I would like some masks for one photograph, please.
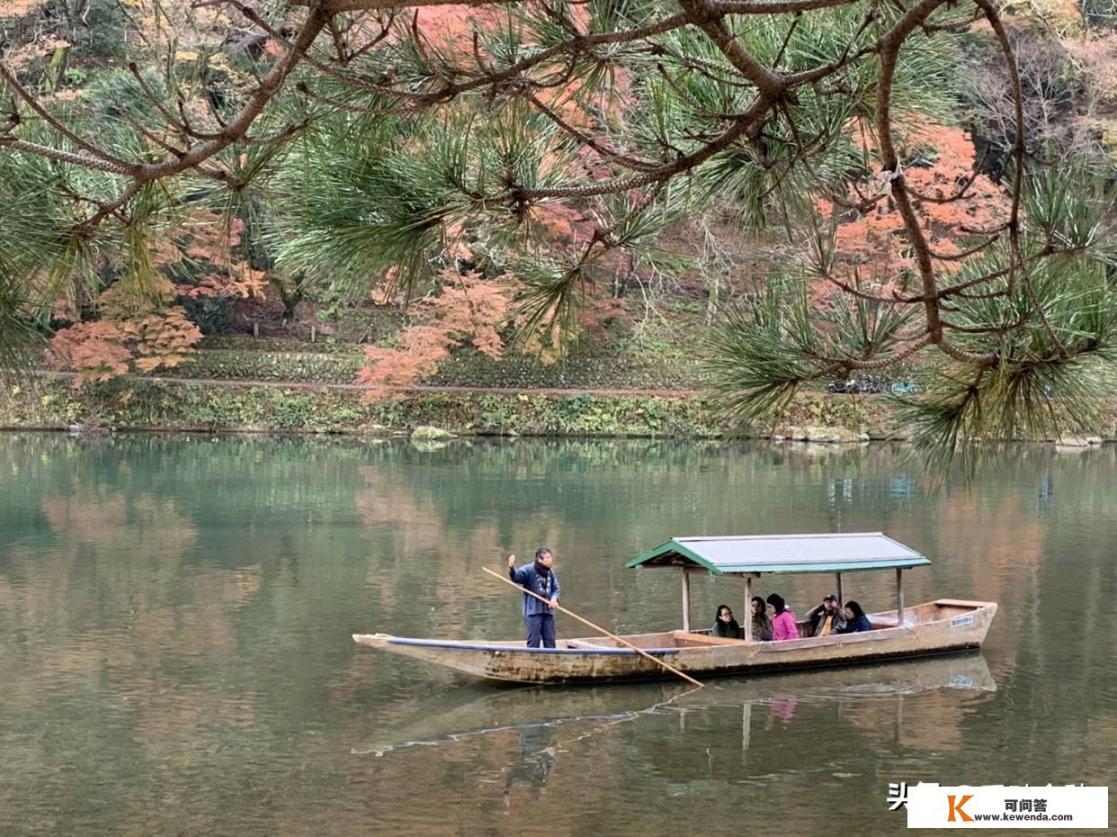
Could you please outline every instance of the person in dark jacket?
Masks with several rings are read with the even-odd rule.
[[[824,636],[834,633],[842,633],[846,623],[846,618],[836,595],[832,593],[825,596],[823,602],[808,612],[807,619],[811,622],[812,630],[812,636]]]
[[[735,619],[731,610],[728,605],[718,605],[715,622],[711,631],[712,636],[725,638],[740,639],[742,636],[741,628]]]
[[[553,553],[546,546],[536,550],[534,563],[516,569],[516,557],[511,553],[508,558],[509,577],[516,583],[547,600],[546,604],[528,593],[523,594],[522,612],[527,636],[526,643],[528,647],[556,648],[553,609],[557,606],[560,589],[558,578],[553,569]]]
[[[838,632],[845,633],[869,631],[873,629],[871,624],[858,602],[854,601],[850,601],[845,604],[846,625],[845,629]]]
[[[761,597],[757,596],[752,598],[751,602],[752,614],[752,639],[755,641],[772,641],[772,625],[771,620],[768,616],[765,602]]]

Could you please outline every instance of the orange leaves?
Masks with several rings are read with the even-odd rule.
[[[40,10],[47,5],[46,0],[6,0],[0,6],[0,18],[18,18]]]
[[[517,288],[511,277],[504,276],[488,279],[477,273],[458,275],[449,269],[441,273],[443,284],[439,293],[421,300],[415,304],[415,322],[399,334],[399,348],[371,347],[366,348],[367,363],[358,376],[358,382],[369,387],[366,399],[371,400],[392,396],[397,388],[411,385],[437,371],[439,364],[448,358],[453,350],[467,343],[490,358],[501,358],[505,347],[500,332],[507,324],[512,312],[512,304]]]
[[[125,320],[135,316],[137,311],[144,311],[169,306],[176,296],[176,288],[166,277],[155,273],[142,287],[132,279],[122,279],[100,294],[97,301],[97,306],[101,319]]]
[[[57,51],[62,50],[70,46],[69,42],[63,39],[48,35],[35,38],[27,43],[17,45],[13,48],[7,49],[4,54],[4,61],[9,70],[15,73],[19,73],[28,68],[32,63]]]
[[[218,212],[203,210],[196,213],[184,223],[186,229],[180,249],[182,255],[192,259],[208,261],[217,264],[224,264],[230,260],[231,249],[240,244],[245,225],[241,218],[232,218],[226,224],[224,217]]]
[[[227,219],[220,212],[200,208],[184,221],[174,241],[162,241],[158,246],[159,258],[152,261],[157,265],[193,274],[188,281],[180,282],[177,286],[178,295],[194,299],[218,297],[251,298],[262,296],[266,285],[266,272],[252,269],[247,261],[234,256],[233,251],[242,241],[245,225],[240,218]]]
[[[966,236],[972,228],[991,228],[1007,219],[1009,201],[1005,192],[983,174],[974,174],[977,162],[973,143],[968,133],[960,128],[935,124],[916,113],[904,120],[898,139],[908,162],[903,172],[906,183],[914,193],[918,209],[930,228],[930,234],[937,238]],[[875,152],[875,142],[862,132],[863,146],[867,152]]]
[[[6,67],[14,73],[19,74],[35,61],[70,45],[67,41],[53,34],[41,32],[37,24],[29,39],[25,40],[17,37],[11,42],[5,37],[3,59]],[[0,21],[6,30],[10,24],[16,23],[20,18],[26,18],[31,21],[41,18],[47,10],[48,0],[3,0],[0,4]]]
[[[977,162],[972,141],[968,133],[961,129],[933,124],[921,119],[912,119],[905,127],[902,138],[910,154],[916,153],[932,162],[927,165],[910,165],[905,171],[905,179],[917,195],[932,199],[919,201],[919,210],[926,219],[935,238],[943,239],[963,237],[972,229],[991,228],[1004,221],[1008,213],[1008,200],[1004,192],[983,174],[973,175]],[[964,189],[964,195],[956,200],[949,200]]]
[[[459,54],[468,55],[472,53],[472,28],[488,29],[499,25],[499,13],[491,10],[473,8],[465,4],[448,4],[448,5],[418,9],[416,16],[417,26],[430,45],[439,50],[445,50],[451,54]]]
[[[134,370],[147,373],[159,368],[177,366],[202,336],[200,330],[188,320],[182,307],[175,306],[166,310],[143,312],[121,319],[104,319],[76,324],[57,331],[47,352],[48,362],[56,368],[78,372],[75,386],[107,381]]]
[[[124,329],[137,356],[135,363],[137,369],[143,372],[151,372],[158,368],[177,366],[202,336],[196,325],[189,320],[181,307],[176,306],[166,311],[123,323]]]
[[[48,360],[54,367],[79,372],[74,386],[95,382],[102,382],[128,373],[132,353],[125,343],[125,339],[118,323],[111,321],[96,321],[77,324],[56,333],[48,351]]]
[[[561,243],[572,242],[576,239],[576,227],[581,220],[577,211],[570,206],[559,203],[542,203],[530,207],[526,221],[537,224],[548,240]],[[582,239],[587,236],[583,232]]]
[[[895,129],[896,139],[904,155],[909,157],[920,155],[932,157],[947,170],[972,170],[976,160],[972,143],[968,133],[958,128],[930,122],[921,114],[909,112]],[[868,126],[854,125],[855,141],[863,151],[874,155],[879,152],[879,144]]]
[[[503,342],[496,330],[505,323],[510,313],[512,290],[509,276],[488,280],[476,272],[462,276],[448,276],[445,271],[442,278],[449,281],[443,287],[440,295],[427,298],[419,303],[423,311],[427,340],[447,344],[469,341],[481,352],[494,359],[500,358],[503,350]]]
[[[896,138],[904,161],[903,176],[924,233],[933,252],[948,258],[936,260],[936,269],[952,272],[960,268],[963,262],[952,258],[965,251],[976,234],[997,228],[1007,217],[1010,203],[1006,192],[982,174],[975,173],[976,158],[969,134],[961,129],[932,123],[917,113],[905,116]],[[914,265],[908,233],[884,183],[888,177],[875,173],[850,190],[844,206],[822,199],[815,203],[822,218],[836,221],[833,280],[852,284],[855,280],[866,281],[877,289],[887,292],[897,288]],[[867,156],[878,152],[876,140],[865,125],[852,125],[852,135]],[[834,281],[815,288],[817,296],[824,298],[836,289]],[[849,208],[867,199],[875,202],[863,210]]]
[[[245,263],[237,274],[231,274],[226,285],[226,294],[245,298],[260,297],[264,295],[267,282],[265,271],[251,269]]]
[[[181,296],[193,299],[218,297],[251,298],[263,296],[267,281],[265,272],[248,268],[246,264],[241,264],[236,273],[220,274],[211,272],[195,278],[195,284],[181,284],[176,287]]]
[[[151,269],[141,274],[125,274],[95,299],[96,320],[83,323],[70,302],[60,300],[55,307],[55,318],[75,323],[56,332],[48,352],[48,360],[54,367],[77,372],[76,386],[105,381],[135,371],[147,374],[158,369],[177,366],[201,339],[201,332],[175,300],[224,297],[247,298],[263,295],[266,273],[251,268],[247,261],[234,257],[233,248],[240,244],[245,225],[239,218],[228,221],[218,212],[196,208],[172,234],[152,234],[145,243],[145,254]]]
[[[446,258],[464,261],[471,261],[475,255],[472,248],[468,242],[468,238],[464,224],[460,222],[453,222],[446,229],[444,236]],[[381,290],[386,290],[395,284],[398,279],[398,268],[392,267]]]
[[[367,360],[365,366],[358,373],[357,382],[368,387],[365,397],[368,402],[394,396],[398,388],[411,385],[420,379],[437,371],[438,364],[449,356],[449,351],[435,345],[425,346],[423,351],[413,353],[403,350],[370,347],[366,349]]]
[[[57,332],[48,351],[48,360],[55,367],[78,372],[74,386],[106,381],[127,374],[133,367],[140,372],[150,372],[162,367],[174,367],[201,337],[200,331],[187,318],[182,308],[175,307],[164,312],[147,314],[124,320],[101,320],[76,324]]]

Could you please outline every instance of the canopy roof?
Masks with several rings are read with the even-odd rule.
[[[689,567],[702,568],[715,574],[841,572],[914,567],[931,564],[927,558],[880,532],[870,533],[808,534],[711,537],[676,537],[626,563],[626,567]]]

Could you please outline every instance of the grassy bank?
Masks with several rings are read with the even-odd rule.
[[[527,355],[512,353],[497,361],[469,349],[459,351],[441,365],[437,373],[422,380],[423,384],[438,386],[461,386],[516,389],[567,388],[692,389],[705,383],[704,371],[697,359],[638,349],[621,343],[580,351],[549,364]],[[330,343],[229,336],[205,339],[202,348],[186,358],[180,366],[163,374],[175,377],[344,384],[353,382],[365,360],[364,346],[347,343]]]
[[[590,435],[699,438],[771,435],[772,427],[736,428],[720,419],[703,399],[690,396],[570,393],[566,394],[436,392],[416,392],[401,400],[364,405],[360,391],[342,388],[201,382],[178,380],[135,380],[76,390],[65,380],[34,378],[9,385],[0,408],[0,427],[64,429],[78,424],[86,428],[380,434],[406,433],[419,426],[432,425],[460,434],[579,436]],[[880,399],[822,395],[801,397],[784,426],[828,428],[840,431],[842,440],[855,440],[861,432],[883,439],[896,431],[889,425],[889,406]]]

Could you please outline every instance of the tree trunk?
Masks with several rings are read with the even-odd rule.
[[[269,284],[276,290],[284,306],[284,317],[287,322],[294,322],[297,306],[302,302],[304,295],[301,280],[295,280],[293,287],[289,289],[281,277],[271,274],[268,279]]]

